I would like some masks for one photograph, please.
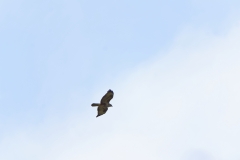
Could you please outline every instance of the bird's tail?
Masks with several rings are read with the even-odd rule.
[[[92,103],[91,105],[92,107],[99,106],[101,104],[99,103]]]

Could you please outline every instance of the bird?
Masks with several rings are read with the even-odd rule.
[[[91,106],[94,107],[98,107],[97,109],[98,113],[96,117],[98,117],[106,113],[108,109],[108,107],[113,107],[112,104],[109,103],[112,98],[113,98],[114,93],[110,88],[107,92],[102,98],[100,102],[101,103],[92,103]]]

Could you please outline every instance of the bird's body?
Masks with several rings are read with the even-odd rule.
[[[112,98],[113,98],[114,92],[112,90],[108,90],[108,91],[102,98],[100,102],[101,103],[92,103],[91,107],[92,105],[93,107],[96,106],[98,107],[97,112],[98,110],[98,115],[96,117],[100,116],[106,113],[108,109],[108,107],[112,107],[113,106],[109,103]]]

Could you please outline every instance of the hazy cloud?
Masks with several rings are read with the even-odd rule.
[[[220,159],[235,160],[240,159],[240,128],[239,106],[240,86],[240,57],[239,53],[240,27],[238,26],[231,29],[226,36],[216,37],[199,30],[185,31],[177,38],[167,53],[155,57],[126,74],[117,78],[110,88],[115,91],[115,96],[112,101],[113,107],[109,109],[107,114],[96,119],[96,109],[91,107],[89,103],[88,109],[81,113],[74,113],[61,123],[48,120],[42,125],[22,129],[4,137],[0,143],[0,159],[9,160],[21,159],[70,160],[82,159],[87,160],[103,159],[108,160],[112,159],[119,160],[125,159],[178,160],[216,160]],[[100,99],[105,90],[92,95],[94,103]],[[77,105],[82,106],[81,102],[76,101]]]

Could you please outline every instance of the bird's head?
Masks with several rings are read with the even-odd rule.
[[[110,88],[108,91],[109,92],[113,92]]]

